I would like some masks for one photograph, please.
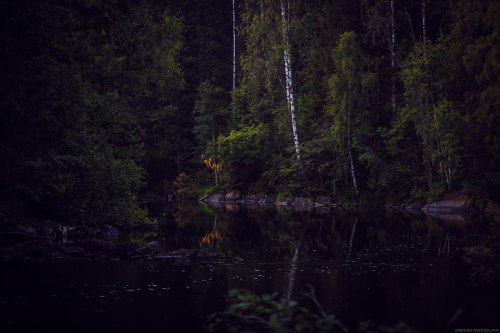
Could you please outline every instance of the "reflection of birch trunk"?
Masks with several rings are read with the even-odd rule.
[[[295,98],[293,86],[293,81],[291,65],[290,51],[290,47],[288,37],[288,23],[287,14],[282,0],[281,3],[281,13],[282,29],[284,45],[283,50],[283,55],[284,61],[286,94],[288,106],[291,116],[292,130],[293,136],[296,155],[300,165],[302,165],[299,140],[297,126]]]
[[[446,233],[445,239],[442,246],[438,250],[439,254],[448,254],[449,256],[450,246],[450,241],[449,232]]]
[[[351,257],[353,241],[358,221],[357,215],[355,218],[355,222],[353,226],[351,234],[349,243],[348,258],[350,258]]]
[[[302,238],[297,245],[295,249],[294,256],[291,263],[291,267],[289,272],[288,275],[288,287],[286,296],[286,300],[290,302],[293,291],[293,288],[295,283],[296,273],[298,267],[298,263],[299,253],[302,241]]]

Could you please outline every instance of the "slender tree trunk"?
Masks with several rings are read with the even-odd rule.
[[[351,111],[351,83],[349,79],[348,81],[348,92],[347,115],[347,133],[348,147],[348,151],[350,166],[351,174],[356,196],[358,195],[358,188],[357,184],[355,171],[353,158],[352,154],[352,150],[351,127],[351,116],[352,118]]]
[[[284,45],[283,52],[285,75],[286,94],[288,106],[291,116],[292,130],[296,155],[297,158],[302,169],[302,162],[301,158],[299,138],[297,128],[297,126],[295,98],[293,86],[293,80],[291,67],[290,50],[289,42],[288,37],[288,22],[287,15],[283,1],[281,1],[281,16],[283,37]]]
[[[416,39],[413,27],[412,20],[411,22],[411,17],[408,11],[407,10],[403,12],[404,14],[407,18],[411,33],[411,37],[414,44],[416,40]]]
[[[392,107],[393,117],[396,113],[396,79],[395,74],[396,58],[395,54],[396,36],[395,24],[394,7],[394,0],[391,0],[390,4],[391,6],[391,54],[392,52],[391,59],[391,71],[392,69],[391,78],[391,91],[392,95],[391,97]]]
[[[355,171],[352,153],[351,131],[350,120],[350,112],[348,115],[347,129],[348,133],[348,153],[349,157],[351,174],[354,188],[355,190],[356,195],[358,195],[358,189]]]
[[[232,26],[233,32],[232,30],[233,36],[233,71],[232,90],[234,91],[236,87],[236,25],[235,4],[235,0],[232,0]]]
[[[425,0],[422,0],[421,5],[422,26],[422,41],[425,46],[426,43],[426,16],[425,11],[426,13],[426,7]]]

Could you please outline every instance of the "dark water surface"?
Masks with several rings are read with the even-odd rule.
[[[312,285],[325,308],[331,309],[351,331],[356,331],[358,322],[370,320],[387,326],[403,321],[422,332],[453,332],[455,328],[500,328],[500,292],[496,289],[475,283],[471,279],[471,268],[463,262],[464,248],[475,244],[488,233],[486,222],[477,217],[449,215],[440,218],[381,210],[320,210],[300,211],[257,208],[251,209],[234,206],[218,209],[195,205],[179,205],[162,210],[160,232],[139,233],[122,236],[128,241],[143,242],[158,240],[165,251],[183,248],[204,248],[244,260],[236,263],[165,262],[160,259],[89,261],[85,260],[23,261],[0,263],[0,332],[205,332],[206,315],[225,309],[224,296],[230,288],[246,288],[258,294],[274,292],[297,299],[305,305],[310,306],[302,295]]]

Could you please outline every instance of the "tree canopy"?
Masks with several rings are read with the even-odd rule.
[[[211,191],[237,189],[254,194],[297,195],[330,195],[354,202],[395,202],[427,200],[451,191],[479,188],[486,198],[498,201],[500,181],[499,50],[499,2],[485,0],[429,1],[388,0],[353,1],[243,0],[235,2],[236,50],[233,57],[233,34],[232,1],[141,1],[43,0],[34,2],[5,1],[0,4],[1,37],[0,42],[0,199],[22,201],[35,212],[78,221],[93,219],[130,223],[149,221],[145,201],[163,197],[179,183],[196,190],[211,187]],[[233,89],[233,60],[236,65],[236,81]]]

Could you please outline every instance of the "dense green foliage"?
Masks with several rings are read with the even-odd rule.
[[[229,308],[225,311],[211,316],[210,321],[210,331],[217,331],[240,332],[250,331],[267,332],[280,332],[284,333],[293,332],[346,332],[345,327],[338,321],[334,315],[325,313],[320,306],[321,313],[317,314],[300,305],[294,300],[279,300],[276,293],[272,295],[263,295],[261,296],[253,294],[247,290],[241,290],[233,289],[229,291],[227,298]],[[313,297],[314,293],[309,293]]]
[[[295,300],[278,299],[277,293],[270,295],[256,295],[247,290],[231,289],[226,297],[228,305],[225,311],[213,314],[209,318],[209,331],[214,332],[251,332],[282,333],[302,332],[319,333],[323,332],[336,333],[344,333],[348,332],[347,328],[332,314],[325,311],[316,296],[313,288],[309,286],[311,290],[303,295],[315,305],[313,311],[301,304]],[[362,333],[419,333],[406,324],[401,322],[393,326],[381,326],[369,321],[359,323],[357,332]]]
[[[143,1],[45,0],[34,2],[1,2],[0,92],[0,199],[21,201],[39,213],[80,220],[97,218],[121,222],[148,221],[143,199],[165,196],[172,188],[189,187],[188,196],[193,197],[197,188],[214,190],[235,188],[257,194],[310,195],[326,194],[356,202],[377,198],[378,202],[426,201],[450,191],[469,190],[498,202],[500,172],[499,102],[500,90],[499,24],[500,4],[494,0],[425,1],[425,28],[422,22],[421,1],[392,0],[349,1],[237,0],[237,88],[231,92],[232,21],[230,1]],[[296,158],[285,80],[284,51],[289,50],[302,160]],[[206,165],[207,158],[219,165],[217,172]],[[285,22],[280,13],[286,7]]]
[[[353,201],[399,202],[417,200],[431,200],[449,191],[472,191],[490,199],[498,200],[498,135],[493,129],[498,127],[498,23],[492,18],[499,13],[499,5],[491,1],[425,2],[425,27],[420,2],[383,0],[325,3],[294,1],[242,1],[239,36],[245,44],[240,56],[241,63],[239,87],[233,92],[233,115],[226,133],[219,141],[228,143],[239,138],[230,131],[245,133],[261,123],[268,129],[261,154],[245,153],[218,155],[226,164],[223,188],[238,188],[257,193],[280,193],[288,195],[308,195],[327,194]],[[303,156],[303,168],[295,161],[290,115],[287,110],[280,7],[285,2],[287,6],[295,93],[298,106],[298,128]]]
[[[121,222],[146,221],[148,216],[137,197],[140,189],[151,179],[161,179],[168,174],[159,164],[168,165],[183,142],[182,120],[178,115],[174,101],[176,92],[182,84],[182,71],[178,63],[178,54],[182,45],[180,20],[161,12],[155,12],[145,3],[78,1],[72,2],[46,1],[33,3],[2,2],[2,45],[1,162],[2,196],[18,197],[64,217],[75,219],[95,217]]]

